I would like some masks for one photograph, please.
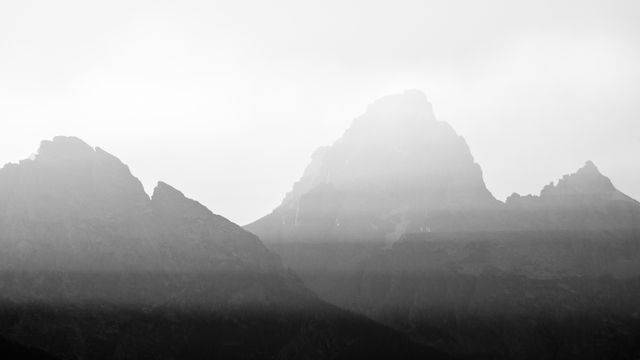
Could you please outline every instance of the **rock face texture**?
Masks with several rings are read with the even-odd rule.
[[[318,150],[300,181],[272,213],[245,227],[259,236],[301,276],[305,284],[327,301],[363,314],[405,332],[424,343],[463,358],[486,359],[618,358],[629,359],[639,356],[640,321],[640,203],[617,190],[592,162],[542,189],[539,196],[512,195],[505,203],[495,200],[483,183],[480,167],[475,164],[466,143],[447,124],[434,119],[430,105],[420,92],[411,91],[377,100],[332,146]]]
[[[185,197],[181,192],[162,182],[158,183],[151,198],[147,196],[140,182],[119,159],[98,148],[94,149],[77,138],[59,137],[44,142],[34,158],[5,166],[0,172],[0,235],[3,259],[0,267],[7,269],[24,267],[34,270],[83,272],[87,271],[210,271],[214,270],[237,271],[244,269],[255,271],[276,273],[283,270],[281,263],[255,236],[196,202]]]
[[[505,217],[510,219],[509,225],[510,229],[549,230],[599,230],[640,229],[640,203],[616,189],[609,178],[601,174],[593,162],[589,161],[575,173],[562,177],[556,184],[552,183],[543,188],[539,196],[522,196],[515,194],[509,197],[506,202]]]
[[[296,358],[316,354],[310,358],[443,358],[439,354],[410,342],[397,332],[324,303],[306,288],[257,237],[162,182],[158,183],[151,198],[145,193],[141,184],[121,161],[99,148],[94,149],[79,139],[71,137],[57,137],[50,141],[44,141],[34,158],[0,168],[0,335],[28,347],[38,348],[63,359],[198,359],[212,357],[231,359]]]
[[[436,231],[453,230],[455,226],[445,219],[451,214],[458,214],[455,230],[474,229],[484,224],[477,222],[471,211],[497,208],[499,204],[485,187],[480,167],[475,163],[466,143],[448,124],[435,119],[431,106],[423,93],[413,90],[402,94],[385,97],[373,103],[331,147],[317,149],[303,176],[294,186],[281,205],[270,214],[246,227],[267,242],[294,242],[395,241],[406,231]]]
[[[152,194],[151,205],[154,223],[155,237],[159,242],[159,246],[162,253],[161,258],[170,258],[169,263],[183,271],[251,271],[262,273],[282,271],[282,265],[280,259],[274,254],[269,251],[257,237],[221,216],[214,214],[208,209],[196,201],[187,198],[179,191],[160,181]]]
[[[79,270],[90,266],[95,269],[139,267],[148,265],[147,260],[139,262],[136,257],[145,257],[152,246],[147,240],[147,225],[151,218],[150,201],[141,184],[118,159],[98,148],[94,149],[77,138],[56,137],[53,141],[43,141],[37,155],[32,159],[22,161],[18,164],[9,164],[0,169],[0,238],[2,242],[3,269],[24,266],[34,270],[40,269]]]

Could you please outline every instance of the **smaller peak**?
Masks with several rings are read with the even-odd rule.
[[[522,198],[522,197],[519,193],[515,192],[508,196],[505,202],[516,201]]]
[[[166,183],[162,181],[158,181],[156,187],[157,188],[165,188],[165,187],[174,189],[173,187]]]
[[[210,210],[200,203],[192,199],[188,198],[180,191],[164,182],[159,181],[154,190],[151,199],[155,210],[160,214],[170,214],[183,216],[186,215],[190,216],[207,217],[215,215]]]
[[[183,193],[170,185],[162,181],[158,181],[158,182],[153,192],[152,198],[156,198],[159,196],[166,196],[171,195],[184,198],[185,197]]]
[[[592,161],[587,161],[584,166],[579,169],[574,173],[563,176],[554,187],[553,182],[541,191],[541,196],[548,196],[574,194],[608,194],[617,191],[613,185],[610,179],[603,175]]]

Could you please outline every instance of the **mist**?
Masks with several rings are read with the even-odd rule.
[[[640,174],[630,154],[640,152],[639,121],[640,45],[639,5],[633,1],[566,1],[558,2],[470,1],[330,2],[311,4],[283,0],[270,4],[254,1],[179,2],[117,1],[107,3],[20,1],[0,4],[0,163],[14,162],[29,156],[42,140],[69,134],[126,157],[150,195],[157,180],[167,181],[233,221],[246,225],[278,205],[292,182],[299,178],[316,147],[332,144],[373,99],[414,88],[425,91],[439,120],[448,122],[467,140],[477,162],[482,164],[488,189],[500,200],[514,192],[536,194],[545,183],[593,159],[627,194],[640,198]]]
[[[0,359],[274,359],[283,360],[390,359],[441,360],[640,359],[640,162],[640,4],[636,1],[323,1],[49,1],[23,1],[0,3]]]

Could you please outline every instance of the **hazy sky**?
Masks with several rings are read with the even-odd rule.
[[[640,1],[396,1],[93,1],[0,1],[0,164],[24,159],[36,150],[40,141],[58,135],[75,135],[120,157],[151,192],[157,180],[166,181],[225,217],[243,225],[272,210],[300,176],[314,149],[337,139],[366,105],[379,97],[412,88],[422,89],[433,103],[437,119],[449,122],[466,138],[492,192],[501,199],[514,192],[537,194],[543,185],[591,160],[625,193],[640,199]]]

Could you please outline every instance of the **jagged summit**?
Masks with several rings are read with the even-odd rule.
[[[587,161],[585,165],[572,174],[565,175],[556,183],[552,182],[544,187],[538,196],[533,195],[521,196],[517,194],[512,195],[506,200],[505,218],[511,219],[507,227],[511,229],[542,230],[587,230],[636,229],[640,228],[640,203],[618,190],[613,184],[609,178],[603,175],[592,161]]]
[[[545,187],[538,196],[521,196],[513,193],[504,204],[496,200],[486,187],[480,166],[476,163],[466,142],[449,124],[436,120],[430,103],[421,91],[409,90],[403,93],[387,96],[373,102],[333,145],[316,150],[302,177],[285,197],[281,205],[270,214],[246,226],[249,230],[259,235],[264,241],[276,243],[330,241],[395,241],[405,232],[491,231],[530,228],[637,228],[638,203],[615,188],[609,178],[603,175],[591,160],[577,171]],[[558,214],[544,213],[553,208]],[[619,214],[614,216],[602,216],[609,213]]]
[[[455,132],[449,124],[436,120],[430,103],[421,91],[410,90],[403,93],[384,97],[369,105],[364,114],[355,119],[352,124],[334,144],[316,151],[304,174],[274,213],[247,226],[267,241],[275,238],[306,239],[381,239],[392,240],[407,230],[443,229],[452,225],[441,223],[439,214],[495,207],[499,203],[486,188],[480,167],[476,164],[465,140]],[[461,229],[471,224],[465,220],[455,225]]]
[[[0,268],[25,266],[34,269],[88,271],[111,270],[188,269],[219,269],[223,268],[283,271],[276,257],[268,252],[255,235],[251,234],[221,216],[215,214],[199,202],[186,198],[182,192],[163,182],[158,183],[151,198],[146,194],[141,183],[119,159],[98,147],[94,148],[77,137],[58,136],[50,140],[42,141],[36,157],[4,168],[0,171],[0,244],[4,250]],[[184,254],[190,254],[190,261],[184,261]]]
[[[616,189],[611,180],[600,172],[593,161],[588,161],[574,173],[565,175],[556,182],[558,183],[551,182],[542,189],[539,196],[527,196],[523,197],[516,193],[510,196],[507,200],[507,204],[517,202],[523,199],[533,200],[538,199],[542,201],[551,202],[592,201],[598,200],[602,201],[615,200],[627,201],[637,203],[635,200]]]
[[[561,194],[602,194],[615,192],[616,190],[609,178],[605,177],[598,169],[592,161],[587,161],[583,167],[573,174],[563,176],[558,182],[557,186],[549,186],[542,190],[541,196],[551,196]]]

